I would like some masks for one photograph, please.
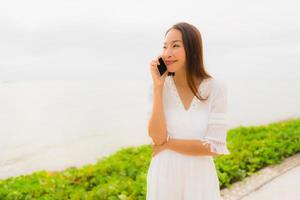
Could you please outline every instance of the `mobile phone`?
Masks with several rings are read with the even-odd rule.
[[[161,64],[157,65],[157,66],[161,76],[167,71],[167,69],[166,65],[161,57],[159,59],[159,63]]]

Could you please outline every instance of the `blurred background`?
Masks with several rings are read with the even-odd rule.
[[[300,24],[299,1],[285,1],[263,0],[257,1],[190,1],[162,1],[154,0],[145,2],[130,0],[124,1],[56,0],[48,1],[26,0],[1,0],[0,5],[0,179],[44,169],[51,170],[59,170],[71,166],[80,166],[87,163],[93,163],[102,156],[107,155],[124,146],[147,144],[151,141],[147,134],[147,117],[146,113],[149,108],[149,87],[152,83],[149,64],[162,50],[165,31],[177,22],[189,22],[199,29],[202,35],[204,51],[204,61],[208,72],[216,78],[224,80],[228,84],[229,128],[244,125],[258,125],[300,116],[300,37]]]

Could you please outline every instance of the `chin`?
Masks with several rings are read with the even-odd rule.
[[[172,69],[172,67],[170,67],[166,69],[170,72],[175,72],[177,70]]]

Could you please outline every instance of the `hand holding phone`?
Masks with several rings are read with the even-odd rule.
[[[163,87],[166,76],[167,78],[168,73],[166,73],[167,71],[167,67],[164,62],[160,55],[158,57],[150,62],[150,69],[153,81],[153,84],[156,88]],[[158,87],[155,86],[160,86]]]
[[[161,56],[159,59],[159,63],[161,64],[157,65],[157,67],[159,71],[161,76],[167,71],[167,69],[166,65],[163,60]]]

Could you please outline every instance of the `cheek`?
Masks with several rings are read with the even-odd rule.
[[[177,52],[177,56],[176,56],[179,60],[180,63],[183,64],[185,63],[185,51],[184,50],[180,50]]]
[[[185,60],[185,53],[184,49],[178,49],[176,53],[177,57],[178,58],[183,61]]]

